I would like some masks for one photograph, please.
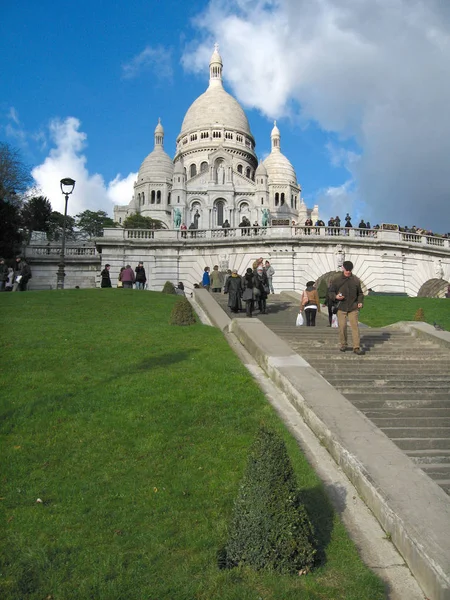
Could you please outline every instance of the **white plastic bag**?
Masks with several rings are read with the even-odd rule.
[[[333,314],[332,318],[331,327],[334,328],[338,328],[338,319],[337,314]]]
[[[297,316],[296,322],[296,326],[302,326],[304,323],[303,315],[302,312],[299,312]]]

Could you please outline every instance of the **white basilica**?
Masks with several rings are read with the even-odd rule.
[[[261,225],[280,223],[289,224],[293,221],[303,224],[308,215],[315,221],[318,217],[318,208],[308,209],[302,200],[301,191],[294,168],[281,151],[281,134],[275,123],[271,133],[271,153],[259,164],[255,151],[255,143],[245,112],[235,98],[224,90],[222,76],[223,63],[216,44],[210,63],[210,76],[208,89],[195,100],[186,113],[176,144],[176,153],[173,161],[164,150],[164,130],[160,122],[156,125],[153,151],[147,156],[140,167],[131,202],[128,206],[114,206],[114,219],[121,224],[128,215],[136,213],[159,220],[169,229],[177,228],[184,223],[188,228],[192,223],[199,229],[220,228],[227,219],[231,227],[238,227],[245,216],[252,224],[256,221]]]

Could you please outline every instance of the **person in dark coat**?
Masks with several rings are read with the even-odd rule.
[[[258,305],[260,314],[266,314],[266,302],[269,291],[269,285],[267,275],[261,263],[254,272],[255,284],[255,288],[259,289],[259,294],[257,297]]]
[[[142,261],[141,260],[135,270],[136,289],[139,289],[144,290],[145,284],[147,280],[146,278],[146,274],[144,266]]]
[[[101,272],[101,288],[110,288],[112,287],[111,283],[110,274],[110,265],[106,264],[104,269]]]
[[[228,306],[233,313],[238,313],[242,306],[241,300],[242,290],[242,286],[241,279],[238,274],[236,269],[233,269],[231,276],[227,280],[226,285],[225,283],[224,293],[228,293]]]
[[[31,269],[24,259],[19,255],[16,259],[16,263],[14,267],[14,280],[13,291],[26,291],[28,282],[32,276]]]
[[[324,303],[327,307],[328,311],[329,326],[331,327],[333,314],[337,312],[336,308],[337,302],[332,300],[330,295],[332,279],[331,278],[328,282],[328,286],[326,294]]]
[[[243,293],[242,298],[246,304],[246,317],[252,317],[253,310],[254,306],[254,297],[253,290],[256,285],[255,278],[252,268],[248,268],[245,275],[242,279],[242,285]]]

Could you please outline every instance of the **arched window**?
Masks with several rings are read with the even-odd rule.
[[[279,192],[275,193],[275,206],[278,206],[279,204],[279,193],[277,193]]]
[[[151,193],[151,204],[155,204],[155,199],[156,195],[155,190],[152,190]]]
[[[158,190],[156,196],[156,203],[159,204],[161,203],[161,192],[162,191]]]
[[[281,205],[282,207],[285,203],[285,193],[281,193]]]
[[[195,164],[191,164],[190,167],[190,176],[191,178],[195,176],[197,173],[196,166]]]
[[[141,195],[139,192],[138,197],[138,205],[142,204],[141,203]]]
[[[265,198],[261,197],[261,205],[265,204],[264,203],[264,199]]]
[[[217,211],[217,226],[222,226],[222,225],[224,221],[224,204],[221,200],[216,203]]]
[[[142,205],[146,204],[145,203],[145,194],[143,191],[142,196]]]
[[[168,193],[168,198],[167,203],[170,204],[171,204],[171,192]]]
[[[243,172],[243,167],[240,163],[237,167],[237,169],[238,173],[242,174]]]
[[[200,166],[200,172],[203,173],[208,171],[208,163],[205,161],[203,161]]]
[[[246,171],[246,177],[249,178],[250,178],[251,174],[251,170],[248,166],[247,168]]]

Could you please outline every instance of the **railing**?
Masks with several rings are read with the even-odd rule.
[[[40,257],[59,258],[61,253],[61,246],[38,245],[34,244],[26,247],[26,257]],[[65,247],[65,257],[70,257],[95,256],[97,252],[96,248],[93,244],[92,246],[74,247]]]
[[[450,248],[450,239],[446,238],[399,231],[397,230],[336,227],[325,226],[321,227],[311,226],[289,225],[291,226],[246,227],[206,229],[169,230],[165,229],[154,230],[132,229],[105,229],[102,243],[107,243],[113,240],[141,240],[170,241],[177,240],[190,244],[194,240],[213,240],[238,239],[245,241],[252,239],[272,238],[303,239],[319,238],[336,240],[336,242],[352,239],[370,242],[377,240],[391,242],[425,245],[444,248]]]

